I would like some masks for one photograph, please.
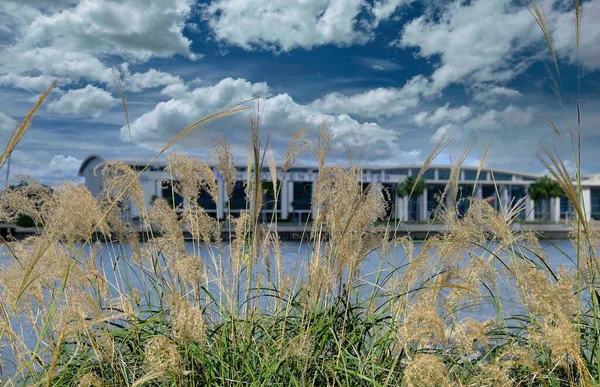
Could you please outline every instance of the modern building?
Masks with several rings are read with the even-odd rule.
[[[510,203],[525,197],[525,207],[520,216],[522,220],[559,222],[571,220],[574,215],[572,206],[566,197],[546,199],[536,203],[527,195],[528,186],[541,176],[511,171],[483,169],[477,180],[477,168],[464,166],[460,172],[457,198],[459,214],[468,211],[470,197],[485,198],[498,210],[508,208]],[[416,176],[422,166],[407,166],[363,169],[362,184],[380,183],[389,193],[388,213],[389,217],[406,221],[428,221],[438,206],[438,200],[450,178],[451,170],[449,166],[432,165],[423,175],[426,185],[423,193],[408,200],[396,195],[396,186],[410,176]],[[313,216],[311,203],[318,172],[314,167],[293,167],[286,174],[279,173],[281,188],[276,208],[274,208],[274,194],[268,190],[268,182],[272,181],[267,167],[261,171],[261,179],[266,183],[267,191],[263,213],[264,219],[270,219],[275,210],[279,219],[285,219],[303,221]],[[198,201],[208,214],[218,219],[225,219],[228,213],[234,216],[247,207],[244,189],[246,177],[246,166],[237,167],[238,179],[230,199],[226,197],[225,182],[222,176],[215,171],[219,199],[216,204],[207,192],[200,192]],[[163,162],[155,162],[143,171],[139,177],[146,203],[150,205],[155,198],[164,198],[179,206],[184,200],[171,189],[172,176],[164,170],[167,165]],[[584,202],[588,218],[600,219],[600,174],[583,176],[582,181]],[[104,161],[100,156],[92,155],[82,162],[79,172],[94,197],[101,192],[103,184],[102,173],[94,174],[95,167]],[[126,216],[133,220],[140,217],[139,209],[129,203]],[[139,173],[147,163],[139,161],[129,165]]]

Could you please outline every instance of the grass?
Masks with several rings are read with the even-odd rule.
[[[586,219],[579,172],[574,183],[560,158],[548,149],[540,158],[575,207],[576,220],[572,237],[574,270],[552,269],[535,233],[510,228],[524,209],[523,200],[497,211],[485,200],[474,199],[466,216],[456,216],[458,171],[472,145],[457,159],[441,203],[432,222],[447,224],[447,231],[419,243],[395,233],[397,225],[387,220],[383,187],[372,183],[366,191],[358,184],[361,168],[329,166],[325,161],[333,134],[324,124],[314,144],[300,131],[293,137],[280,170],[259,135],[261,108],[256,100],[254,104],[246,186],[249,207],[238,218],[226,220],[235,233],[227,240],[220,240],[222,224],[208,216],[196,201],[200,188],[216,196],[213,171],[202,161],[182,155],[169,155],[169,171],[174,189],[190,204],[176,209],[160,198],[146,208],[136,172],[121,162],[106,162],[98,169],[105,181],[103,194],[94,199],[85,187],[65,182],[52,192],[35,182],[0,193],[0,217],[7,222],[27,215],[38,229],[37,234],[21,241],[1,239],[3,260],[0,270],[0,339],[3,345],[2,378],[6,386],[414,386],[589,386],[600,384],[600,309],[597,250],[600,246],[600,225]],[[291,257],[277,236],[277,218],[263,225],[260,215],[264,193],[259,171],[269,167],[273,191],[298,156],[311,150],[315,153],[319,170],[313,197],[316,219],[305,227],[310,241]],[[230,195],[236,175],[228,143],[221,138],[214,144],[213,159]],[[249,109],[247,101],[199,120],[183,130],[155,156],[166,153],[175,142],[214,119]],[[138,206],[149,231],[141,244],[136,231],[121,219],[122,202]],[[567,127],[577,170],[581,171],[578,128]],[[531,11],[552,47],[541,9],[532,1]],[[19,126],[1,160],[6,160],[28,125]],[[417,180],[447,143],[442,138],[430,154]],[[471,318],[484,305],[494,312],[486,321]],[[378,255],[376,271],[365,274],[364,261]],[[24,121],[28,122],[49,92],[49,88]],[[192,236],[191,245],[184,242],[183,229]],[[127,109],[122,87],[118,87],[127,117]],[[94,241],[97,234],[104,235],[105,244]]]

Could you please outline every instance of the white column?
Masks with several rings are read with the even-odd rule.
[[[428,195],[427,188],[424,188],[423,194],[421,195],[421,199],[420,218],[419,220],[423,221],[427,221],[428,219],[427,209]]]
[[[501,202],[503,215],[507,214],[509,209],[511,198],[509,193],[508,186],[504,185],[500,187],[500,189],[499,194]]]
[[[402,207],[401,208],[402,221],[406,223],[409,219],[409,197],[407,196],[405,196],[401,198]]]
[[[217,178],[217,182],[218,200],[216,204],[217,208],[217,212],[216,214],[218,219],[220,220],[224,218],[224,212],[225,194],[226,196],[225,187],[225,183],[223,179],[221,178]]]
[[[280,182],[281,186],[281,191],[279,199],[280,203],[281,211],[281,218],[283,219],[287,219],[289,215],[289,209],[288,190],[288,186],[287,181],[284,177]]]
[[[402,220],[403,212],[403,201],[401,197],[395,195],[395,218],[398,220]]]
[[[589,187],[587,187],[582,189],[582,199],[585,213],[585,217],[587,221],[591,221],[591,191]]]
[[[526,220],[529,221],[534,221],[535,219],[535,202],[527,195],[525,200],[525,204]]]
[[[484,198],[483,197],[482,185],[481,184],[477,184],[475,191],[475,198],[480,199]]]
[[[550,199],[551,211],[551,221],[554,223],[558,223],[560,219],[560,199],[559,197],[555,197]]]

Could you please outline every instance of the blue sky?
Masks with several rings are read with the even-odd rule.
[[[528,9],[520,1],[500,0],[447,1],[427,0],[221,0],[198,2],[192,0],[0,0],[0,139],[4,144],[16,122],[23,118],[37,96],[55,78],[59,84],[34,119],[31,128],[12,156],[11,174],[26,174],[52,185],[63,179],[77,179],[77,168],[88,155],[97,154],[108,159],[148,159],[186,125],[225,106],[252,97],[263,97],[262,139],[268,138],[276,158],[281,159],[294,132],[305,127],[311,140],[324,120],[335,133],[329,162],[346,163],[350,153],[355,163],[363,165],[420,164],[440,137],[455,139],[435,161],[448,164],[474,137],[477,142],[466,163],[478,164],[486,144],[490,144],[489,161],[493,167],[540,173],[545,170],[535,156],[542,146],[554,147],[565,159],[572,159],[567,132],[568,124],[575,125],[575,108],[578,92],[577,73],[581,74],[583,169],[586,173],[600,172],[599,146],[600,29],[600,0],[583,1],[580,49],[576,51],[573,4],[566,0],[540,0],[557,56],[564,99],[562,107],[552,89],[553,62],[544,37]],[[221,135],[230,140],[237,162],[244,164],[250,117],[244,113],[212,123],[206,130],[188,136],[171,150],[206,157],[214,136]],[[117,90],[111,80],[111,69],[117,69],[123,78],[132,128],[127,129]],[[551,119],[565,135],[558,138],[542,119]],[[303,163],[312,163],[313,156],[305,156]]]

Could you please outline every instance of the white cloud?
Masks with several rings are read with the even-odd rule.
[[[12,47],[0,54],[0,61],[3,61],[3,70],[10,73],[22,73],[34,71],[38,71],[46,75],[68,78],[75,81],[81,78],[106,83],[111,82],[111,70],[93,55],[79,52],[68,52],[53,48],[47,47],[40,47],[34,48],[24,51],[20,51],[20,47]]]
[[[68,52],[86,52],[96,54],[113,54],[132,57],[144,61],[154,56],[169,57],[175,54],[192,55],[189,47],[191,43],[182,33],[183,26],[191,10],[190,0],[163,0],[150,2],[143,0],[131,0],[124,2],[113,0],[102,1],[90,0],[81,0],[76,6],[51,14],[39,16],[34,22],[30,24],[21,40],[23,45],[39,46],[47,42],[48,46],[60,48]]]
[[[0,111],[0,130],[3,131],[7,130],[11,130],[15,127],[16,122],[13,118]]]
[[[513,129],[525,127],[527,125],[534,119],[534,115],[533,108],[529,107],[524,109],[513,105],[509,105],[503,110],[490,109],[468,121],[464,126],[466,129],[478,131],[489,131],[503,129]]]
[[[181,83],[183,82],[180,77],[161,71],[154,69],[150,69],[143,73],[135,73],[131,74],[127,63],[125,63],[120,66],[124,74],[125,90],[135,92],[140,92],[146,89],[153,88],[162,87],[177,83]]]
[[[53,175],[57,175],[64,179],[78,180],[78,171],[83,161],[72,156],[55,155],[50,161],[47,165],[47,173]]]
[[[471,108],[467,106],[463,106],[456,108],[450,108],[448,103],[441,107],[437,108],[432,114],[425,112],[420,112],[413,117],[413,122],[419,126],[435,126],[447,123],[458,123],[463,122],[470,117],[472,113]]]
[[[482,85],[483,86],[476,89],[474,96],[474,100],[481,103],[488,104],[493,104],[497,102],[500,98],[509,99],[513,99],[517,98],[522,97],[522,94],[517,90],[510,88],[500,86],[496,86]]]
[[[16,149],[11,156],[11,179],[18,175],[29,176],[41,183],[56,186],[63,180],[74,181],[78,182],[81,180],[78,176],[78,170],[81,165],[82,160],[72,156],[63,154],[55,155],[50,154],[44,151],[26,152]],[[4,175],[0,178],[4,181]]]
[[[527,68],[527,62],[523,57],[515,61],[514,55],[540,38],[534,19],[526,7],[512,6],[510,0],[476,0],[467,3],[456,1],[448,5],[436,19],[426,15],[420,16],[403,27],[400,43],[400,47],[419,47],[418,55],[427,58],[439,55],[441,62],[432,75],[431,79],[434,90],[440,91],[452,84],[466,78],[474,82],[499,82],[511,79],[517,74]]]
[[[580,37],[580,47],[579,56],[581,63],[589,69],[594,70],[600,70],[600,27],[600,2],[596,1],[590,1],[581,3],[581,16],[582,14]],[[561,13],[557,13],[554,18],[551,12],[549,18],[554,19],[548,21],[553,41],[554,47],[561,56],[565,57],[572,63],[576,63],[577,55],[576,38],[574,13],[571,11]]]
[[[89,115],[93,117],[98,117],[108,110],[116,101],[109,92],[88,84],[85,88],[70,90],[59,98],[48,105],[48,110],[60,114],[76,114]]]
[[[421,95],[426,92],[428,85],[427,80],[422,76],[416,76],[410,80],[401,88],[378,88],[351,95],[344,95],[336,92],[328,94],[322,98],[315,101],[311,104],[312,107],[326,113],[340,113],[357,114],[366,117],[383,117],[395,115],[401,115],[409,109],[416,107],[420,102]]]
[[[434,134],[431,139],[432,142],[438,142],[450,132],[452,128],[452,124],[447,124],[438,128]]]
[[[342,46],[365,43],[372,38],[374,29],[383,21],[388,19],[402,6],[412,3],[414,0],[377,0],[373,3],[362,0],[259,0],[250,2],[237,0],[215,0],[204,8],[204,15],[217,39],[239,46],[247,50],[257,48],[288,51],[298,47],[307,49],[328,44]]]
[[[390,18],[396,11],[401,6],[409,4],[413,2],[413,0],[376,0],[371,11],[375,19],[374,23],[377,24],[381,21]]]
[[[367,122],[362,123],[345,114],[337,114],[331,115],[315,109],[313,105],[304,105],[296,103],[289,94],[280,94],[262,99],[261,107],[264,108],[261,119],[261,130],[264,135],[269,135],[269,144],[277,153],[285,149],[294,131],[305,127],[314,133],[323,121],[328,122],[335,136],[331,151],[338,157],[343,160],[348,146],[367,161],[388,158],[393,154],[392,158],[405,157],[414,160],[415,152],[403,151],[397,143],[400,131],[380,127],[377,123]],[[155,108],[134,120],[131,126],[131,138],[138,143],[153,147],[160,147],[186,126],[208,114],[228,105],[259,95],[268,95],[270,90],[266,83],[251,83],[246,80],[226,78],[212,86],[200,87],[191,90],[176,84],[167,87],[172,98],[167,101],[158,103]],[[249,129],[248,114],[240,114],[235,116],[213,122],[200,135],[187,137],[180,146],[189,150],[201,151],[208,148],[209,140],[216,135],[224,135],[231,140],[234,148],[243,150],[248,138]],[[124,126],[120,131],[123,139],[129,138],[129,131]]]
[[[194,59],[198,58],[190,49],[191,41],[183,35],[183,27],[192,10],[192,0],[160,0],[149,2],[145,0],[132,0],[124,2],[115,0],[81,0],[69,7],[67,1],[57,1],[49,6],[40,1],[28,1],[32,6],[20,6],[15,2],[8,2],[5,13],[0,12],[0,22],[6,14],[8,19],[14,20],[7,31],[0,29],[0,37],[5,42],[0,53],[1,74],[36,75],[67,78],[75,82],[80,78],[105,83],[111,83],[110,68],[103,63],[104,57],[114,55],[142,63],[154,57],[169,57],[178,54]],[[156,86],[165,86],[165,76],[162,72],[162,83]],[[41,7],[43,13],[33,7]],[[141,83],[150,80],[138,79]]]
[[[291,0],[266,0],[253,2],[234,0],[215,0],[205,8],[205,16],[217,39],[223,40],[246,49],[251,49],[255,47],[279,49],[285,52],[298,47],[307,48],[326,44],[347,45],[368,40],[368,36],[355,29],[356,19],[363,5],[363,0],[309,0],[305,1]]]
[[[7,86],[21,89],[29,91],[40,92],[46,90],[55,79],[54,77],[47,76],[43,75],[35,77],[25,76],[20,75],[12,73],[8,73],[10,74],[0,75],[0,86]]]

